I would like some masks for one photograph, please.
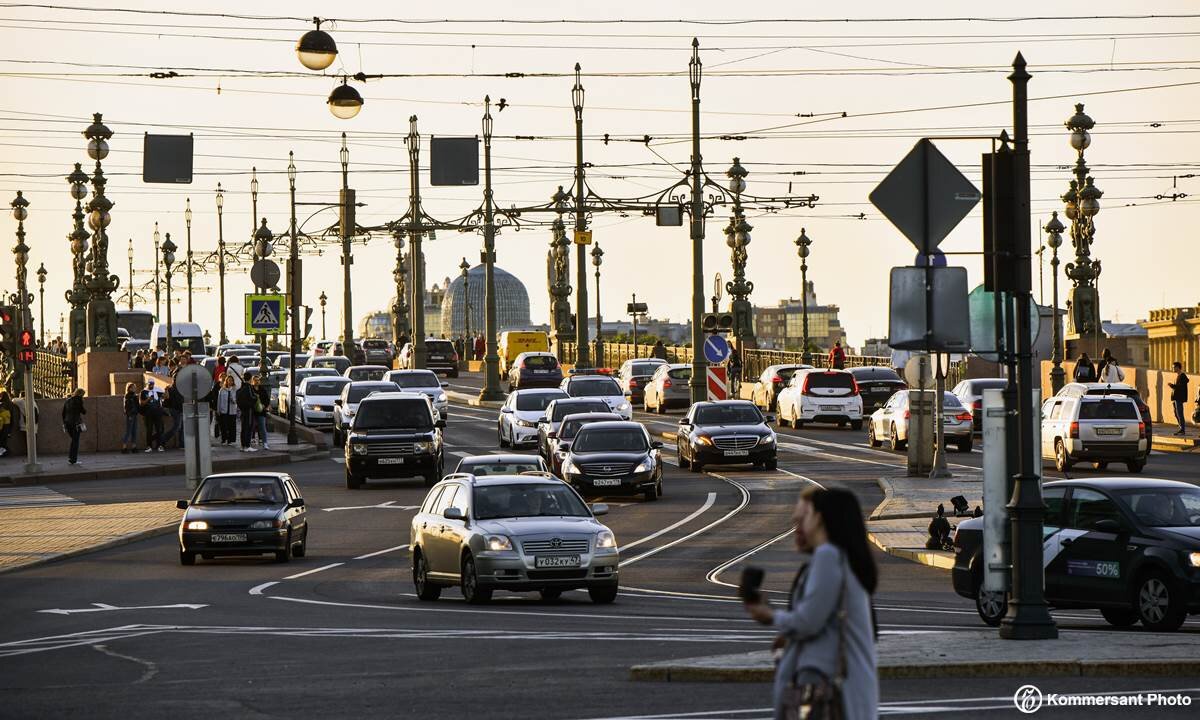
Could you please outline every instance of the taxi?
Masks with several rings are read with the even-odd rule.
[[[1045,576],[1045,598],[1053,608],[1097,608],[1108,623],[1121,628],[1140,623],[1150,631],[1174,631],[1182,625],[1188,615],[1200,613],[1200,487],[1182,482],[1138,477],[1068,480],[1045,483],[1043,495],[1046,506],[1042,553]],[[951,574],[955,591],[960,595],[975,600],[979,616],[989,625],[997,626],[1007,611],[1005,595],[982,590],[982,517],[962,521],[954,535],[955,563]]]

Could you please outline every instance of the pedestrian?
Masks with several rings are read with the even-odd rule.
[[[138,420],[140,412],[139,398],[136,384],[131,382],[126,384],[123,400],[123,407],[125,423],[125,428],[122,440],[122,454],[137,452],[136,444]]]
[[[481,361],[484,357],[486,350],[486,342],[481,334],[477,334],[474,343],[474,359],[477,361]]]
[[[742,365],[740,348],[734,348],[731,353],[727,363],[728,373],[729,388],[731,396],[737,398],[740,393],[740,388]]]
[[[800,707],[808,706],[808,719],[843,718],[850,720],[874,720],[878,715],[878,682],[876,672],[875,623],[871,597],[877,586],[877,569],[867,542],[860,506],[854,494],[846,489],[811,486],[802,493],[793,514],[796,546],[801,553],[811,552],[811,559],[795,577],[786,610],[774,610],[757,593],[746,598],[746,611],[755,620],[780,631],[773,648],[783,651],[776,668],[774,687],[774,718],[790,720],[801,717]]]
[[[0,458],[8,453],[8,440],[16,424],[17,412],[9,394],[6,390],[0,390]]]
[[[256,452],[251,446],[251,441],[254,430],[254,408],[256,396],[249,383],[244,382],[237,388],[235,396],[236,403],[241,419],[241,426],[240,443],[242,452]]]
[[[165,355],[159,355],[153,368],[153,374],[164,377],[170,377],[170,368],[168,364],[168,361]]]
[[[172,422],[170,429],[166,433],[165,439],[162,444],[178,448],[183,447],[183,424],[182,419],[184,399],[182,394],[173,383],[167,387],[163,404]]]
[[[654,358],[665,360],[667,359],[666,349],[661,339],[657,339],[653,346],[651,355]]]
[[[235,444],[237,437],[237,419],[239,412],[237,401],[237,392],[232,375],[226,375],[217,396],[216,403],[216,415],[218,424],[220,444],[227,446],[231,446]]]
[[[228,359],[225,374],[234,376],[235,389],[240,390],[244,382],[244,371],[237,356],[233,356]]]
[[[270,450],[267,427],[267,410],[270,398],[270,389],[261,379],[260,375],[254,375],[250,381],[250,386],[254,395],[253,413],[255,429],[259,438],[261,450]]]
[[[144,452],[149,453],[154,451],[163,452],[163,419],[164,411],[161,391],[156,386],[154,380],[148,380],[145,387],[139,395],[139,403],[144,420],[146,431],[146,442],[147,446]]]
[[[1097,381],[1097,374],[1095,366],[1086,352],[1078,356],[1073,372],[1073,381],[1079,383],[1092,383]]]
[[[1172,368],[1177,374],[1175,382],[1167,384],[1172,390],[1171,399],[1176,418],[1179,424],[1179,429],[1174,435],[1186,435],[1184,411],[1184,405],[1188,399],[1188,392],[1189,378],[1183,371],[1183,367],[1181,361],[1175,361]]]
[[[223,378],[226,371],[226,362],[225,357],[221,356],[217,358],[213,371],[213,377],[215,382],[219,385],[223,383]]]
[[[828,366],[834,369],[844,369],[845,365],[845,353],[839,338],[830,350],[828,358]]]
[[[1111,384],[1124,382],[1125,375],[1116,358],[1112,357],[1105,349],[1106,356],[1102,363],[1102,369],[1098,371],[1098,382]]]
[[[465,342],[463,336],[457,334],[453,342],[456,355],[463,360],[467,360],[469,359],[466,354]]]
[[[86,409],[83,402],[84,388],[77,388],[64,404],[62,412],[63,429],[71,438],[68,454],[68,462],[72,465],[80,464],[78,460],[79,443],[81,435],[86,429],[82,416],[86,414]]]

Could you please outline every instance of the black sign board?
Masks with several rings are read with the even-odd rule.
[[[154,135],[148,133],[144,134],[143,160],[143,183],[175,183],[190,184],[193,179],[193,153],[194,143],[192,135]]]
[[[479,141],[477,137],[433,137],[430,143],[430,183],[435,186],[459,186],[479,184]]]

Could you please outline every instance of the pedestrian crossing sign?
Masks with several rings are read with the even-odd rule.
[[[245,294],[245,332],[250,335],[279,334],[287,333],[286,295],[282,294]]]

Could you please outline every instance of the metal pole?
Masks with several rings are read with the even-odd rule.
[[[462,262],[464,267],[462,272],[464,283],[464,335],[470,336],[470,311],[471,309],[469,291],[469,265],[464,257]],[[465,351],[465,343],[464,345],[464,353]]]
[[[410,118],[410,130],[406,139],[410,163],[410,199],[409,220],[411,296],[410,311],[413,315],[413,338],[412,369],[426,369],[425,327],[424,316],[425,296],[424,260],[422,246],[421,208],[419,178],[419,156],[420,136],[417,129],[417,116],[413,114]]]
[[[483,230],[484,240],[483,259],[485,271],[485,364],[484,385],[479,395],[480,401],[500,401],[505,397],[500,388],[496,291],[495,282],[495,240],[496,228],[494,223],[491,157],[492,119],[490,112],[490,97],[485,96],[485,111],[482,123],[484,142],[484,221]]]
[[[187,312],[188,322],[193,322],[193,253],[191,245],[191,223],[192,215],[190,207],[190,198],[186,198],[185,218],[186,236],[186,254]]]
[[[353,359],[354,339],[352,305],[351,267],[353,263],[353,259],[351,251],[351,239],[354,229],[342,222],[341,229],[343,282],[344,289],[343,298],[343,350],[345,355]],[[345,133],[342,132],[342,146],[339,152],[342,171],[342,187],[341,198],[343,206],[343,213],[350,213],[350,208],[345,206],[354,202],[348,186],[348,147]]]
[[[632,313],[632,337],[635,355],[636,355],[638,346],[638,327],[637,322],[638,318],[638,314],[636,310],[636,293],[632,293],[632,301],[634,305],[634,309]]]
[[[44,285],[47,272],[43,262],[38,269],[39,292],[39,326],[38,343],[45,348],[44,313]],[[132,285],[130,290],[132,293]]]
[[[128,256],[128,309],[132,311],[133,309],[134,295],[133,276],[133,249],[132,238],[129,239]]]
[[[172,341],[172,332],[173,328],[172,323],[171,283],[172,273],[171,267],[173,260],[173,252],[164,252],[166,299],[166,338],[165,351],[169,359]],[[173,244],[169,231],[166,235],[166,241],[165,246],[169,247]],[[156,343],[158,338],[151,338],[152,348]]]
[[[162,317],[161,306],[160,260],[161,252],[160,236],[157,222],[155,223],[154,240],[155,255],[154,274],[155,312],[155,321]]]
[[[253,250],[256,257],[260,260],[264,260],[269,252],[269,243],[271,238],[267,235],[260,244],[258,227],[254,227],[252,237],[254,243]],[[267,337],[262,333],[259,337],[260,361],[259,365],[261,377],[265,380],[266,372],[267,346]],[[252,203],[252,226],[257,218],[257,205],[258,183],[256,175],[256,167],[252,167],[251,193]],[[256,285],[256,292],[262,293],[267,289]],[[266,219],[262,218],[261,228],[266,229]]]
[[[583,114],[584,92],[580,79],[581,64],[575,63],[575,84],[572,90],[576,133],[575,142],[576,156],[575,179],[575,228],[577,232],[586,230],[586,219],[585,202],[586,196],[585,173],[583,161]],[[586,246],[576,242],[576,320],[575,324],[577,349],[576,368],[591,368],[586,320],[587,307]]]
[[[27,215],[28,201],[23,198],[22,192],[18,190],[16,198],[12,203],[14,218],[18,220],[18,226],[16,231],[17,243],[13,250],[16,262],[17,300],[19,317],[16,323],[19,332],[27,328],[29,296],[27,290],[27,266],[29,247],[24,243],[25,234],[23,222]],[[32,365],[24,362],[22,378],[25,405],[26,443],[27,461],[24,469],[26,473],[39,473],[41,468],[37,460],[37,415],[34,400]],[[15,337],[12,343],[15,349],[18,343]]]
[[[322,334],[323,339],[327,339],[326,316],[326,311],[327,297],[323,290],[319,298],[321,310]]]
[[[1052,349],[1051,356],[1052,368],[1050,372],[1052,391],[1055,395],[1060,391],[1065,383],[1065,372],[1062,367],[1063,352],[1061,345],[1062,341],[1059,323],[1058,302],[1058,284],[1057,271],[1059,263],[1058,250],[1062,241],[1061,233],[1065,229],[1054,211],[1050,222],[1044,228],[1049,235],[1046,245],[1051,249],[1052,257],[1050,262],[1052,274]]]
[[[291,337],[289,345],[289,398],[296,397],[296,360],[299,343],[299,308],[298,275],[300,271],[298,264],[298,243],[296,209],[296,169],[294,163],[294,153],[289,151],[288,179],[289,183],[290,221],[289,287],[291,323]],[[287,445],[298,445],[298,437],[296,427],[296,413],[288,412]]]
[[[692,375],[689,382],[692,402],[702,402],[706,397],[707,384],[706,379],[707,364],[702,351],[704,336],[701,325],[704,312],[703,242],[704,236],[704,210],[702,168],[702,160],[700,152],[700,89],[702,69],[698,48],[698,39],[693,38],[693,55],[689,63],[689,78],[691,90],[692,115],[691,198],[690,237],[692,241],[693,270],[692,287]]]
[[[1030,168],[1028,140],[1027,87],[1030,79],[1024,58],[1019,52],[1013,62],[1013,73],[1008,77],[1013,84],[1014,162],[1013,212],[1016,254],[1016,324],[1019,438],[1020,449],[1019,466],[1012,498],[1007,506],[1012,519],[1012,590],[1007,613],[1001,624],[1000,637],[1008,639],[1051,639],[1059,635],[1044,598],[1044,578],[1042,555],[1044,504],[1035,459],[1040,457],[1040,449],[1035,448],[1035,426],[1033,392],[1038,383],[1033,370],[1030,312],[1032,301],[1030,270],[1031,240],[1028,220],[1030,203]]]
[[[600,270],[601,260],[603,252],[597,243],[592,252],[595,269],[596,291],[596,314],[595,325],[596,329],[595,348],[595,362],[598,367],[604,366],[603,342],[602,337],[601,298],[600,297]]]
[[[953,477],[947,466],[944,430],[944,420],[945,370],[943,366],[943,356],[940,352],[936,357],[937,366],[936,371],[934,420],[935,424],[935,443],[933,468],[930,473],[929,478],[948,478]],[[944,357],[948,362],[948,356]]]
[[[225,260],[226,251],[223,236],[223,211],[224,197],[220,182],[218,183],[217,192],[218,238],[218,264],[219,286],[219,344],[225,344],[229,342],[226,331]]]
[[[810,347],[808,307],[807,299],[808,293],[807,270],[807,258],[810,254],[811,239],[806,235],[806,228],[802,228],[801,234],[795,241],[798,247],[798,253],[801,257],[802,287],[802,364],[812,364],[812,358]]]

